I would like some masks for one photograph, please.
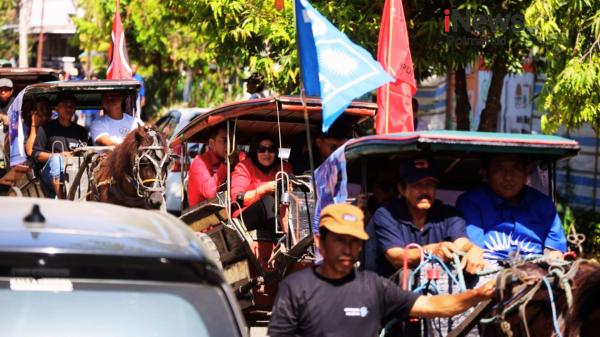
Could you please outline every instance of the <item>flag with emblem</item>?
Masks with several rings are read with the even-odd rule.
[[[109,64],[106,77],[108,79],[132,79],[132,71],[129,64],[127,52],[126,43],[121,21],[120,12],[120,1],[116,0],[116,11],[113,23],[112,31],[111,35],[112,43],[108,53],[109,59]]]
[[[296,22],[298,46],[301,66],[301,70],[305,91],[308,96],[320,96],[323,108],[323,121],[322,128],[325,133],[333,123],[355,98],[375,89],[384,84],[393,80],[391,76],[387,74],[378,62],[374,60],[370,53],[363,48],[355,44],[345,35],[336,28],[305,0],[295,0]]]

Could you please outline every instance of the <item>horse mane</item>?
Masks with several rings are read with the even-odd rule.
[[[126,174],[128,175],[132,175],[134,162],[138,147],[150,145],[150,141],[146,131],[150,129],[149,127],[138,126],[138,127],[130,132],[124,139],[122,143],[115,147],[109,158],[109,162],[110,172],[116,177],[120,177]]]
[[[573,300],[573,307],[569,314],[567,321],[567,328],[564,335],[570,337],[582,336],[580,337],[596,335],[598,331],[591,331],[589,324],[594,319],[594,326],[598,325],[597,319],[600,318],[600,264],[594,261],[584,264],[590,267],[581,272],[581,276],[577,277],[582,281],[578,285],[574,293]]]

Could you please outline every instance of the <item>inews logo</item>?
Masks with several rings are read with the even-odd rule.
[[[526,28],[524,24],[525,20],[524,15],[520,14],[498,14],[494,16],[493,15],[479,14],[472,15],[468,9],[462,13],[458,10],[444,9],[444,32],[449,33],[450,31],[457,32],[461,29],[466,32],[473,32],[471,31],[482,32],[486,31],[493,33],[506,31],[510,29],[513,31],[520,31]]]

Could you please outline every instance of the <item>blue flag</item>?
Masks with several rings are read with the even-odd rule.
[[[22,90],[13,101],[7,112],[9,120],[9,130],[10,152],[10,163],[11,167],[22,163],[26,161],[27,157],[24,146],[26,138],[26,134],[29,135],[29,128],[26,129],[21,115],[23,96],[26,90]]]
[[[394,80],[391,76],[387,74],[378,62],[374,60],[370,53],[363,48],[350,41],[347,36],[337,29],[305,0],[295,0],[297,33],[298,45],[302,76],[306,94],[310,96],[320,96],[323,108],[323,132],[326,132],[333,123],[355,98],[375,89],[384,84]]]

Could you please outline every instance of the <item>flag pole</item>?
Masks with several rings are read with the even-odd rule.
[[[314,171],[315,171],[311,132],[310,131],[310,126],[308,114],[304,84],[304,80],[302,75],[302,71],[300,71],[300,93],[301,103],[303,108],[303,112],[305,125],[305,129],[308,152],[309,160],[309,167],[311,174],[311,184],[314,192],[315,198],[315,202],[317,197],[317,191]],[[297,30],[296,13],[297,9],[296,6],[296,2],[294,1],[293,9],[294,13],[294,26]],[[298,33],[296,31],[296,39],[298,55],[298,60],[300,63],[299,44]]]
[[[390,4],[391,8],[389,12],[389,17],[390,27],[388,37],[387,53],[386,70],[389,74],[391,59],[392,50],[391,46],[392,44],[393,26],[394,0],[386,0],[391,1]],[[386,82],[386,94],[385,117],[385,134],[389,134],[389,119],[390,117],[389,108],[390,82]]]
[[[316,212],[318,196],[318,191],[316,186],[315,175],[314,160],[311,134],[310,131],[310,126],[306,101],[303,75],[302,74],[302,70],[300,70],[300,97],[303,110],[306,137],[309,159],[309,164],[311,180],[311,185],[313,190],[315,209]],[[298,58],[298,62],[301,63],[299,50],[300,43],[297,30],[296,1],[294,1],[293,9],[294,17],[294,26],[296,29],[296,37]],[[310,214],[309,210],[309,222],[311,226],[311,231],[314,235],[314,219],[320,215]],[[316,250],[317,258],[319,255],[318,250]],[[311,238],[311,246],[313,243]]]

